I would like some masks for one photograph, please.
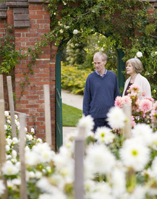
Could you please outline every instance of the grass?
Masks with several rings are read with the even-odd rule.
[[[63,126],[76,127],[79,119],[82,117],[82,110],[76,108],[65,104],[63,102],[62,105],[62,114],[63,122]]]

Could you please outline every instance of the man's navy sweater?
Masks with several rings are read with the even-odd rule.
[[[104,118],[108,117],[106,116],[110,108],[114,106],[114,102],[116,97],[119,95],[119,91],[118,87],[117,78],[114,72],[107,70],[107,72],[103,77],[97,74],[95,71],[88,75],[86,82],[84,94],[83,105],[83,113],[85,116],[90,115],[94,118]]]

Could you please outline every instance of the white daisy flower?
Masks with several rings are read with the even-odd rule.
[[[13,180],[7,180],[7,186],[8,188],[12,188],[13,190],[14,185],[12,181]]]
[[[10,146],[8,145],[5,146],[6,151],[9,151],[10,150]]]
[[[94,191],[95,190],[95,186],[96,182],[92,180],[88,179],[84,181],[85,194],[85,198],[90,198],[90,196]]]
[[[106,127],[101,127],[97,128],[97,129],[95,133],[95,136],[94,136],[96,140],[100,143],[103,143],[108,144],[112,143],[115,136],[111,131],[112,130]]]
[[[35,173],[32,171],[27,171],[27,173],[26,174],[28,179],[33,178],[35,178]]]
[[[31,151],[27,150],[29,151],[25,151],[25,160],[26,164],[30,165],[31,166],[39,164],[41,162],[40,159],[41,159],[39,155],[40,154],[35,153],[37,152]]]
[[[114,198],[119,198],[121,195],[125,193],[126,189],[126,180],[125,171],[123,167],[116,167],[112,170],[111,175],[111,180],[112,190],[112,194],[116,197]]]
[[[4,192],[5,188],[4,184],[2,180],[0,180],[0,194],[1,196]]]
[[[8,117],[9,115],[9,111],[5,111],[5,117]]]
[[[12,139],[8,138],[6,140],[6,144],[10,146],[12,143],[13,142]]]
[[[157,150],[157,132],[156,132],[152,134],[152,143],[150,147],[151,147],[155,150]]]
[[[136,54],[137,57],[140,58],[143,56],[142,52],[138,51]]]
[[[12,140],[13,144],[16,144],[20,141],[15,137],[14,136]]]
[[[135,125],[134,129],[132,129],[131,133],[133,138],[139,138],[139,140],[144,141],[142,142],[148,146],[152,145],[153,141],[153,132],[149,125],[142,123],[144,124],[139,124]]]
[[[54,152],[50,150],[45,150],[41,152],[40,155],[40,162],[43,163],[50,162],[52,159],[53,154],[54,156]]]
[[[120,129],[124,127],[126,119],[126,117],[122,109],[117,106],[116,107],[112,107],[109,111],[107,115],[108,118],[107,119],[109,123],[110,126],[114,129]]]
[[[49,193],[53,193],[57,191],[58,190],[57,187],[54,186],[50,184],[49,180],[47,179],[49,178],[43,177],[37,182],[37,187],[41,189],[43,191]]]
[[[145,199],[146,192],[146,188],[143,186],[137,185],[134,190],[133,193],[132,192],[129,196],[129,199]]]
[[[38,138],[37,141],[38,143],[42,143],[43,142],[41,138]]]
[[[133,168],[136,171],[141,171],[145,166],[148,162],[150,157],[150,152],[149,148],[148,148],[140,142],[138,141],[140,140],[133,138],[135,139],[129,139],[124,141],[122,148],[120,150],[120,157],[124,165],[129,168]]]
[[[93,119],[90,115],[86,116],[83,115],[81,119],[79,120],[78,125],[77,125],[79,129],[84,128],[85,128],[85,130],[86,132],[85,131],[86,135],[90,130],[91,132],[94,126],[94,122]]]
[[[31,133],[34,133],[35,132],[34,128],[31,128]]]
[[[50,178],[51,183],[57,186],[58,188],[63,190],[65,185],[64,177],[57,173],[53,173],[50,177],[49,180]]]
[[[29,134],[26,135],[27,140],[31,141],[33,138],[33,136]]]
[[[17,154],[17,151],[16,150],[12,150],[12,157],[15,158],[16,158]]]
[[[12,183],[15,185],[21,185],[21,179],[20,178],[16,178],[12,180]]]
[[[76,29],[74,29],[73,32],[73,34],[78,34],[80,32]]]
[[[151,177],[155,179],[157,182],[157,157],[155,157],[152,163],[151,169],[150,167],[149,170],[146,172],[149,172]]]
[[[18,173],[19,171],[19,169],[15,166],[17,165],[15,165],[10,161],[9,160],[7,161],[6,162],[3,166],[2,169],[2,173],[5,175],[14,175]]]
[[[105,174],[110,172],[115,164],[115,158],[111,152],[108,149],[105,145],[101,144],[94,144],[89,146],[86,151],[87,154],[85,158],[86,164],[91,166],[91,170],[94,174],[95,173]]]
[[[53,196],[50,194],[45,194],[47,193],[39,195],[39,198],[37,199],[52,199]]]
[[[15,123],[17,127],[20,127],[20,122],[16,120],[15,119]]]
[[[7,119],[7,123],[10,124],[11,124],[11,121]]]
[[[38,180],[39,179],[42,177],[42,172],[37,171],[35,172],[35,176]]]
[[[14,117],[17,121],[18,117],[15,113]]]
[[[108,199],[113,199],[112,195],[112,191],[111,188],[108,183],[104,182],[100,182],[102,183],[96,183],[95,185],[95,189],[93,193],[91,194],[90,199],[105,199],[103,198]]]

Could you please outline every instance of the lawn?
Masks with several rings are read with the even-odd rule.
[[[63,122],[63,126],[76,127],[79,119],[82,117],[82,110],[76,108],[65,104],[63,102],[62,105],[62,114]]]

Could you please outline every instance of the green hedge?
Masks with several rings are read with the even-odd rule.
[[[75,66],[71,66],[67,65],[66,66],[62,64],[61,69],[61,86],[62,88],[70,91],[75,94],[82,94],[84,93],[84,89],[87,76],[92,72],[90,69],[82,70],[84,69],[77,69],[79,68]]]

